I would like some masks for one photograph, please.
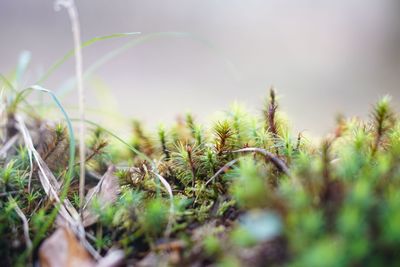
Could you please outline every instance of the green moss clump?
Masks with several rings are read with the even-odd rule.
[[[95,205],[98,221],[85,229],[91,237],[89,241],[104,256],[111,247],[118,247],[124,250],[128,263],[143,264],[151,259],[155,264],[162,262],[174,266],[330,266],[397,266],[400,260],[400,123],[390,105],[389,98],[385,97],[376,104],[370,120],[339,118],[334,132],[319,144],[305,139],[301,133],[292,133],[280,110],[273,89],[262,116],[251,115],[238,105],[234,105],[220,120],[209,125],[200,125],[191,114],[170,127],[160,126],[155,134],[149,134],[138,121],[134,121],[131,141],[122,145],[115,143],[122,140],[101,127],[95,127],[87,143],[87,189],[94,187],[109,165],[116,165],[120,188],[118,199],[106,207]],[[23,224],[16,210],[17,205],[27,218],[30,238],[34,239],[50,216],[53,207],[40,182],[37,163],[30,163],[30,156],[22,141],[18,138],[2,157],[0,169],[0,257],[6,266],[22,261],[27,264],[37,262],[36,247],[29,250],[25,241]],[[67,166],[64,153],[58,147],[67,147],[68,140],[64,127],[58,125],[45,132],[56,139],[33,138],[36,147],[46,147],[41,153],[48,166],[58,158],[56,176],[61,183],[66,178]],[[2,128],[1,140],[5,145],[12,137],[8,133],[20,134],[13,119]],[[31,135],[39,137],[46,121],[33,119],[29,127]],[[68,192],[68,198],[78,204],[77,169]],[[18,108],[13,105],[11,112],[18,113]],[[54,228],[50,227],[46,232],[47,237]],[[30,257],[23,256],[29,251]]]

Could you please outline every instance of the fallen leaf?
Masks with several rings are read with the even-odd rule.
[[[83,226],[87,227],[97,222],[98,218],[98,214],[92,210],[92,205],[95,197],[101,206],[101,207],[105,207],[113,203],[117,200],[120,189],[118,178],[115,175],[115,170],[116,170],[114,166],[110,166],[97,185],[93,188],[88,191],[86,198],[86,203],[84,207],[83,214]]]
[[[41,267],[118,267],[123,265],[125,256],[123,251],[115,249],[116,250],[111,249],[104,258],[99,258],[97,262],[89,253],[77,238],[71,229],[67,227],[60,227],[47,239],[44,241],[39,250],[39,261]]]
[[[93,267],[97,265],[95,261],[77,239],[74,233],[68,228],[64,227],[60,227],[47,239],[44,241],[39,250],[39,254],[40,266],[45,267],[73,267],[77,266],[82,267]]]

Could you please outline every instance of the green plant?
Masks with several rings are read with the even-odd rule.
[[[111,246],[120,246],[129,260],[139,261],[145,255],[153,255],[174,265],[180,265],[195,261],[199,264],[244,265],[262,266],[267,263],[272,266],[395,266],[398,260],[396,251],[400,241],[400,229],[397,225],[400,177],[400,124],[386,97],[376,104],[370,121],[340,118],[334,133],[317,146],[300,134],[292,134],[283,120],[277,118],[277,106],[275,92],[271,92],[264,118],[252,116],[237,104],[209,129],[195,122],[192,114],[187,114],[185,122],[158,128],[157,138],[152,138],[139,122],[134,122],[133,145],[93,122],[85,122],[94,129],[86,140],[85,170],[88,188],[95,187],[97,178],[107,171],[108,166],[115,163],[120,192],[113,203],[105,206],[99,196],[93,198],[91,206],[98,220],[84,230],[93,237],[87,242],[104,255]],[[2,140],[11,144],[2,154],[0,173],[0,253],[7,265],[34,262],[26,234],[33,239],[33,250],[55,226],[53,220],[62,206],[52,209],[52,202],[43,184],[38,163],[54,172],[62,186],[57,193],[78,208],[80,200],[75,157],[75,140],[69,122],[75,122],[67,117],[67,129],[62,123],[50,124],[43,120],[33,123],[37,118],[25,114],[26,128],[20,127],[24,93],[17,93],[23,98],[10,104],[8,123],[2,130]],[[31,136],[43,134],[44,124],[49,138],[32,139],[33,147],[43,147],[39,154],[41,162],[31,146],[12,137],[19,134],[26,140]],[[18,244],[7,244],[8,239],[21,240]],[[62,163],[65,154],[69,154],[70,162]],[[66,114],[59,101],[54,98],[61,111]],[[58,168],[51,168],[54,159],[58,164]]]
[[[188,113],[174,125],[160,126],[154,135],[137,120],[133,120],[131,135],[128,142],[108,129],[84,118],[82,111],[82,82],[100,65],[129,48],[144,42],[162,37],[194,37],[183,33],[157,33],[144,35],[103,57],[83,74],[80,49],[98,41],[135,34],[118,34],[98,37],[82,43],[79,39],[79,25],[74,21],[75,48],[54,64],[37,83],[42,84],[58,67],[75,54],[77,63],[77,81],[81,94],[81,117],[71,120],[56,94],[37,85],[19,91],[21,78],[28,67],[30,55],[23,53],[16,69],[9,78],[0,74],[1,84],[7,88],[6,95],[9,100],[1,108],[0,138],[2,145],[0,150],[0,258],[3,266],[37,264],[37,249],[64,220],[93,259],[97,260],[117,247],[123,249],[127,261],[140,264],[150,261],[154,264],[216,266],[396,266],[400,260],[398,249],[400,242],[400,123],[388,97],[384,97],[374,106],[369,120],[338,118],[336,128],[332,134],[323,138],[320,144],[308,139],[301,133],[292,133],[279,106],[276,91],[271,88],[261,117],[251,114],[239,104],[234,103],[219,121],[204,125],[198,122],[193,114]],[[54,123],[39,113],[28,97],[32,91],[49,93],[65,121]],[[90,134],[75,139],[72,125],[77,121],[81,129],[92,128]],[[75,160],[76,143],[80,144],[80,161]],[[76,17],[76,9],[67,5],[71,17]],[[88,224],[85,216],[89,216],[92,220]],[[61,1],[63,5],[74,2]]]

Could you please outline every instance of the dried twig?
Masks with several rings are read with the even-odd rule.
[[[65,198],[62,202],[58,194],[61,187],[57,180],[44,161],[34,147],[32,139],[26,126],[23,120],[20,116],[16,116],[17,126],[18,126],[28,150],[30,150],[36,163],[38,166],[39,178],[44,190],[50,199],[56,200],[56,202],[60,204],[59,212],[60,216],[64,219],[75,233],[80,239],[83,245],[96,259],[100,259],[101,257],[85,239],[85,231],[78,212],[75,209],[69,200]]]
[[[258,148],[244,148],[242,149],[237,150],[233,151],[230,151],[230,153],[240,153],[247,152],[258,153],[264,155],[266,159],[267,160],[274,164],[278,169],[280,171],[284,173],[288,176],[290,177],[291,175],[289,169],[284,162],[272,153],[264,149]]]
[[[0,149],[0,158],[2,158],[6,157],[6,155],[9,149],[11,149],[18,139],[18,135],[16,134],[7,141]]]
[[[170,199],[170,211],[167,228],[166,227],[165,236],[168,237],[170,235],[173,222],[173,217],[175,209],[173,199],[173,194],[172,189],[170,185],[166,180],[166,179],[156,172],[154,171],[152,171],[152,172],[160,181],[166,189],[169,195]]]
[[[26,126],[23,120],[19,115],[16,118],[18,126],[28,150],[32,153],[38,167],[39,173],[39,177],[42,185],[46,193],[50,198],[56,200],[58,203],[62,203],[58,195],[61,186],[59,184],[57,180],[51,172],[44,161],[34,147],[32,139]],[[72,225],[76,226],[76,222],[79,221],[79,215],[75,210],[70,202],[66,199],[62,204],[60,208],[60,214]]]
[[[24,236],[27,247],[30,248],[32,247],[32,242],[29,236],[29,226],[28,221],[25,215],[19,207],[16,201],[10,196],[8,198],[10,202],[13,202],[15,211],[22,221],[23,225]]]
[[[224,172],[225,172],[237,162],[238,162],[239,159],[235,159],[231,161],[226,164],[221,168],[208,180],[207,181],[205,184],[206,187],[210,182],[211,182],[217,177]]]

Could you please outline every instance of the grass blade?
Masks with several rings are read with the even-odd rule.
[[[40,79],[37,82],[37,84],[42,84],[60,67],[69,59],[75,54],[75,50],[73,49],[68,52],[60,59],[53,64],[46,73],[42,75]],[[110,39],[124,37],[128,37],[133,35],[140,34],[140,32],[130,32],[126,33],[117,33],[103,36],[95,37],[82,43],[81,44],[81,48],[85,48],[100,41],[102,41]]]
[[[185,32],[157,32],[155,33],[143,34],[139,37],[112,51],[108,53],[87,68],[83,75],[84,79],[87,79],[101,67],[116,57],[126,52],[130,49],[142,44],[160,39],[161,38],[187,38],[195,41],[202,44],[223,59],[224,62],[228,69],[233,75],[238,80],[238,73],[233,63],[228,59],[224,58],[222,51],[212,44],[206,40],[199,37],[193,34]],[[59,97],[63,97],[68,93],[75,87],[76,81],[74,78],[70,78],[56,92]]]

